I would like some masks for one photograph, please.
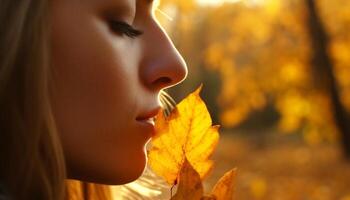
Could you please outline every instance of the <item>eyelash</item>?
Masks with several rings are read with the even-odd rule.
[[[124,35],[131,38],[135,38],[143,34],[143,32],[139,30],[136,29],[127,23],[122,21],[116,21],[112,20],[109,22],[112,30],[113,31],[120,34]]]

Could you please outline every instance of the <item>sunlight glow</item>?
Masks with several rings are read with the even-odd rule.
[[[202,5],[219,5],[223,3],[234,3],[242,1],[243,0],[197,0],[198,3]]]
[[[266,0],[197,0],[198,4],[201,5],[218,6],[222,5],[224,3],[235,3],[242,2],[246,4],[246,5],[253,6],[259,5],[263,4]]]
[[[154,10],[160,13],[160,14],[170,21],[173,21],[173,18],[170,16],[165,12],[164,12],[158,8],[157,8]]]
[[[157,190],[157,188],[151,188],[142,184],[138,181],[136,181],[123,186],[113,186],[112,189],[112,196],[113,196],[115,200],[123,200],[131,198],[132,199],[151,199],[155,198],[160,195],[161,195],[161,191]]]

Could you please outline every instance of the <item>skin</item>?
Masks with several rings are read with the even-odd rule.
[[[54,115],[66,158],[67,168],[69,178],[92,182],[107,184],[123,184],[135,180],[143,173],[147,160],[145,146],[151,137],[154,127],[140,120],[143,117],[152,115],[160,108],[159,95],[160,91],[181,82],[187,76],[187,69],[184,61],[166,34],[159,25],[152,14],[152,2],[145,0],[52,0],[50,8],[51,17],[52,79],[50,86],[50,94]],[[110,20],[116,20],[125,22],[142,31],[142,35],[131,38],[110,29]]]

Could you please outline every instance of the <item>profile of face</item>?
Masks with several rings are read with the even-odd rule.
[[[154,18],[152,8],[152,0],[52,0],[50,7],[52,66],[52,80],[50,84],[50,98],[57,127],[62,143],[67,165],[68,177],[93,182],[108,184],[123,184],[134,180],[142,174],[147,161],[145,146],[150,139],[154,131],[154,126],[151,119],[160,109],[159,93],[163,89],[174,85],[180,82],[186,77],[187,69],[182,58],[166,34]]]

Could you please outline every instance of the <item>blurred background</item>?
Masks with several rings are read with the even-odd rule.
[[[188,64],[189,75],[186,81],[169,91],[178,102],[203,83],[202,99],[206,102],[215,124],[222,125],[220,143],[213,157],[216,163],[215,169],[207,180],[205,187],[209,189],[226,171],[234,167],[238,168],[235,198],[241,200],[265,199],[270,200],[350,200],[350,32],[350,0],[162,0],[156,12],[157,17],[170,36]]]

